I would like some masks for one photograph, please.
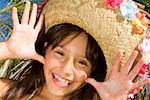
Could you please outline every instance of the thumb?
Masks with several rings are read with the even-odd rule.
[[[98,83],[95,79],[91,78],[88,78],[85,82],[90,84],[96,89],[99,85],[99,81]]]
[[[45,58],[42,56],[38,54],[36,54],[33,59],[34,59],[42,63],[43,64],[45,64]]]
[[[95,88],[100,98],[101,97],[103,100],[108,100],[108,99],[106,99],[107,96],[107,91],[105,89],[104,86],[102,82],[98,82],[98,81],[96,81],[95,79],[92,78],[89,78],[85,82],[91,84]],[[105,99],[104,98],[105,98]]]

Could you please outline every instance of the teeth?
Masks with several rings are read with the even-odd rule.
[[[67,84],[69,83],[67,80],[63,79],[60,77],[54,74],[54,77],[61,82]]]

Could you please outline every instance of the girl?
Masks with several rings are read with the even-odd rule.
[[[35,26],[37,7],[34,3],[30,18],[29,17],[30,2],[27,2],[25,8],[21,22],[19,24],[17,13],[17,9],[14,7],[12,12],[13,18],[13,24],[14,26],[12,35],[7,42],[0,43],[0,60],[11,58],[23,58],[34,59],[24,70],[20,75],[19,80],[14,80],[0,79],[0,97],[5,100],[15,99],[16,100],[22,99],[49,100],[64,100],[77,99],[82,100],[87,99],[91,100],[92,99],[113,100],[119,100],[126,99],[128,94],[135,88],[150,82],[148,78],[142,81],[139,81],[135,83],[132,82],[135,78],[143,64],[143,60],[141,59],[133,66],[132,66],[138,54],[136,50],[132,53],[129,59],[125,65],[118,70],[123,53],[119,51],[116,55],[114,63],[112,72],[107,80],[104,81],[106,74],[106,63],[105,58],[101,49],[99,45],[91,35],[81,28],[75,25],[68,23],[63,23],[56,25],[52,27],[44,34],[45,30],[44,25],[41,31],[43,19],[43,15],[42,13],[37,24]],[[40,33],[38,37],[39,31]]]

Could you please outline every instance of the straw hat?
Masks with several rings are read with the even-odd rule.
[[[110,9],[104,5],[103,4],[99,4],[99,1],[104,1],[102,0],[49,0],[49,1],[44,8],[45,20],[46,31],[51,27],[58,24],[63,23],[70,23],[78,26],[82,28],[88,33],[93,36],[98,43],[100,45],[105,57],[107,66],[108,67],[107,72],[108,75],[110,73],[112,68],[110,67],[113,65],[115,56],[117,51],[119,50],[124,52],[125,54],[122,60],[121,64],[124,65],[127,60],[132,52],[137,46],[141,41],[142,43],[143,34],[133,34],[132,25],[130,21],[126,20],[119,14],[119,10],[117,9]]]

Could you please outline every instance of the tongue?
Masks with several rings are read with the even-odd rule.
[[[63,88],[68,86],[68,83],[66,81],[65,83],[60,81],[55,78],[54,80],[56,85],[59,87]]]

